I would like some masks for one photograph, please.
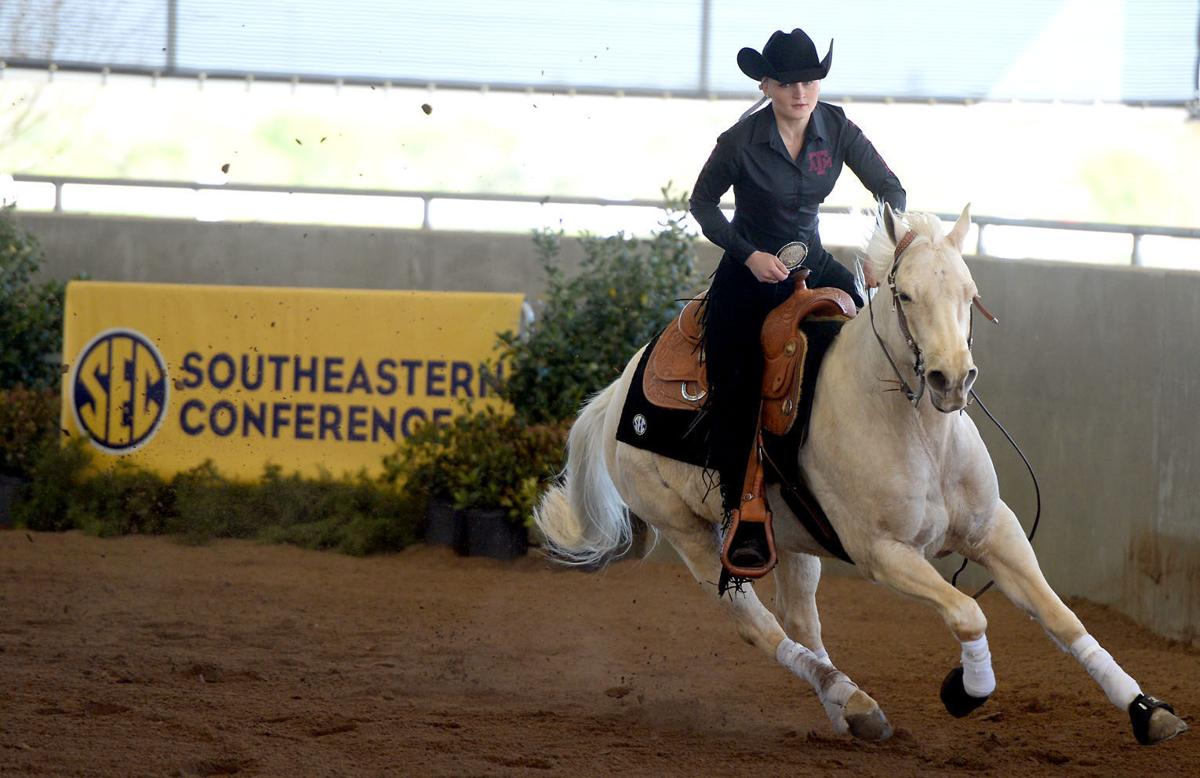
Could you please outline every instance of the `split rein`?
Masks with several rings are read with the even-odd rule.
[[[873,332],[900,385],[900,390],[915,408],[924,394],[927,382],[923,354],[911,333],[903,307],[905,295],[897,291],[895,280],[902,256],[915,239],[915,233],[910,229],[896,245],[893,264],[886,279],[892,296],[892,307],[896,314],[901,333],[914,358],[914,370],[918,386],[916,392],[911,388],[894,360],[876,327],[872,304],[873,296],[868,298],[868,309]],[[990,412],[972,387],[969,391],[968,405],[973,399],[1005,437],[1023,461],[1031,478],[1035,492],[1036,513],[1027,538],[1031,543],[1040,522],[1041,506],[1040,487],[1035,473],[1028,459],[1010,434]],[[973,347],[973,314],[976,307],[988,319],[996,324],[1000,321],[983,306],[980,296],[975,294],[972,301],[973,306],[969,312],[968,351]],[[957,587],[957,579],[970,561],[965,558],[951,578],[951,585]],[[994,585],[994,581],[990,580],[971,597],[977,599]]]

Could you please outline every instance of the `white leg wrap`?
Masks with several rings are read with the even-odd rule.
[[[986,635],[974,640],[962,642],[961,662],[963,669],[963,683],[964,689],[968,695],[978,698],[988,697],[995,689],[996,683],[991,661],[991,657]]]
[[[814,651],[812,652],[816,658],[824,663],[832,665],[829,655],[826,649],[823,647],[818,651]]]
[[[823,658],[806,648],[785,637],[776,648],[776,657],[778,662],[809,683],[817,693],[835,730],[843,735],[848,729],[843,710],[850,697],[859,689],[852,681],[829,662],[827,655]]]
[[[817,660],[813,652],[789,638],[785,638],[777,645],[776,656],[778,662],[798,676],[816,687],[817,681],[814,677],[810,666],[812,660]]]
[[[1070,645],[1070,652],[1101,687],[1112,704],[1124,711],[1141,692],[1140,687],[1134,679],[1122,670],[1109,653],[1099,645],[1095,638],[1086,633]]]

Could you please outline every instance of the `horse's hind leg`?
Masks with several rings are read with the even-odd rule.
[[[828,655],[822,642],[820,621],[816,603],[816,593],[821,574],[821,563],[819,558],[809,554],[781,551],[779,555],[779,565],[775,572],[777,584],[777,598],[778,608],[783,618],[783,626],[789,636],[812,651],[818,658],[827,659]]]
[[[875,701],[828,661],[819,657],[803,645],[788,638],[778,621],[760,601],[751,586],[744,586],[741,592],[730,592],[730,596],[719,597],[721,604],[734,618],[741,636],[810,684],[818,695],[835,730],[840,733],[849,732],[860,739],[876,741],[890,737],[892,729]],[[660,527],[661,532],[679,553],[698,582],[716,598],[716,584],[721,570],[715,534],[712,527],[693,515],[694,523],[689,529],[678,525]]]
[[[1017,605],[1035,617],[1063,650],[1071,653],[1101,687],[1112,704],[1129,713],[1136,738],[1143,744],[1148,745],[1172,738],[1189,728],[1165,703],[1142,694],[1140,687],[1088,633],[1081,622],[1048,585],[1038,566],[1036,557],[1013,512],[1002,501],[998,507],[992,529],[984,541],[971,555],[991,573],[1000,589]]]

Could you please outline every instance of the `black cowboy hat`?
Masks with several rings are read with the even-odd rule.
[[[809,36],[799,27],[788,33],[778,30],[773,33],[761,53],[749,47],[742,48],[737,55],[737,63],[744,73],[757,81],[769,77],[781,83],[790,83],[823,79],[829,72],[832,55],[832,39],[825,59],[818,60],[815,45]]]

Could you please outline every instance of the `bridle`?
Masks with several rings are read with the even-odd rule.
[[[868,298],[868,309],[873,332],[884,354],[896,375],[900,385],[900,390],[913,406],[917,406],[925,391],[927,383],[923,353],[919,345],[912,336],[903,305],[896,288],[895,280],[905,251],[915,241],[916,233],[910,229],[896,245],[893,262],[887,277],[887,282],[892,298],[892,309],[896,312],[900,331],[914,358],[914,365],[913,369],[917,379],[918,386],[915,392],[906,380],[877,330],[873,313],[872,298]],[[975,295],[973,299],[973,307],[969,312],[968,350],[973,349],[973,308],[978,308],[984,316],[995,323],[999,323],[997,318],[984,307],[979,296]]]

